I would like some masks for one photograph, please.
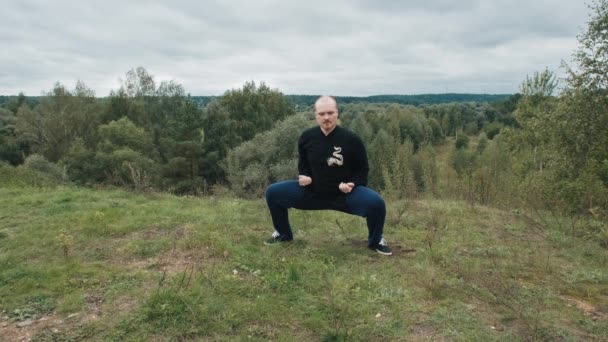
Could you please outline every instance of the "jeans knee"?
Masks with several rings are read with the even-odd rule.
[[[269,185],[267,189],[266,188],[265,197],[267,201],[268,201],[275,197],[276,194],[278,189],[277,184],[278,183],[274,183],[270,185]]]
[[[372,206],[377,210],[384,211],[382,212],[386,211],[386,205],[384,199],[380,197],[379,197],[374,201]]]

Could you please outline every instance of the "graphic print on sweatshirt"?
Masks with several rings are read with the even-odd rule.
[[[333,157],[331,157],[327,158],[327,162],[328,166],[334,166],[332,165],[342,166],[343,164],[343,156],[340,154],[343,148],[334,146],[334,150]]]

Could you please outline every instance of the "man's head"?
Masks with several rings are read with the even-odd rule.
[[[320,96],[316,101],[314,106],[315,110],[315,117],[318,124],[325,134],[329,134],[336,126],[339,113],[338,114],[337,104],[336,100],[330,96]]]

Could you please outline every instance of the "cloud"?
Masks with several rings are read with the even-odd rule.
[[[31,96],[48,90],[58,81],[72,87],[80,79],[102,96],[119,87],[119,79],[132,68],[142,65],[159,80],[175,79],[192,95],[218,95],[249,80],[264,81],[270,86],[290,94],[370,95],[374,94],[460,92],[512,93],[527,75],[546,67],[558,71],[561,60],[568,60],[577,45],[576,35],[584,28],[588,10],[582,2],[563,0],[546,1],[500,0],[491,2],[474,0],[376,1],[367,0],[322,2],[318,0],[297,3],[280,1],[229,1],[120,2],[115,0],[87,2],[56,1],[52,2],[26,0],[4,5],[0,17],[0,38],[3,52],[0,56],[0,94],[15,94],[22,91]]]

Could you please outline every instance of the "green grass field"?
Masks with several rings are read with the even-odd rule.
[[[396,254],[388,258],[365,248],[366,226],[363,218],[332,212],[290,212],[296,238],[295,242],[267,247],[262,242],[273,232],[264,201],[229,198],[190,198],[159,194],[137,194],[119,190],[96,190],[72,187],[39,188],[10,186],[0,188],[0,335],[2,341],[181,341],[185,340],[380,341],[525,341],[532,340],[595,341],[608,340],[608,251],[596,242],[575,235],[562,224],[542,225],[519,209],[509,212],[480,206],[470,207],[463,202],[431,200],[388,202],[389,210],[385,235]]]

